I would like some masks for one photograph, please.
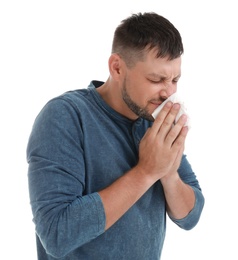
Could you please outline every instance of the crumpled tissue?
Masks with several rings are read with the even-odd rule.
[[[191,121],[189,116],[187,112],[187,109],[184,103],[180,98],[177,93],[175,93],[170,96],[157,108],[155,110],[152,114],[153,118],[155,119],[161,110],[168,101],[171,101],[173,103],[179,103],[180,105],[180,109],[175,119],[175,123],[177,122],[181,115],[186,114],[187,116],[187,120],[185,124],[186,127],[187,125],[190,130],[191,126]]]

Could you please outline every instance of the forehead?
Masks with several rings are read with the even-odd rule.
[[[143,60],[143,61],[138,62],[136,67],[144,74],[154,76],[159,75],[163,77],[176,77],[180,76],[181,72],[181,64],[182,60],[181,57],[171,60],[168,59],[168,57],[160,58],[162,57],[158,58],[156,56],[156,52],[152,50],[148,52]]]

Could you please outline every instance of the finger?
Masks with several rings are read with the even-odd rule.
[[[186,135],[188,131],[188,127],[185,127],[185,124],[187,120],[187,116],[186,115],[182,115],[179,119],[177,123],[171,128],[167,135],[165,139],[165,143],[166,143],[171,146],[172,146],[177,139],[178,139],[179,135],[186,137]]]
[[[173,144],[173,148],[175,149],[179,149],[182,153],[183,152],[185,144],[186,137],[188,132],[188,127],[186,126],[184,127],[183,127],[179,135],[176,139]]]
[[[153,133],[157,135],[158,132],[165,119],[173,105],[173,103],[169,101],[170,102],[167,102],[159,113],[157,117],[156,117],[154,122],[152,128]]]
[[[180,109],[180,104],[176,103],[175,105],[174,103],[170,111],[165,118],[162,124],[160,129],[160,133],[161,137],[165,138],[171,129],[174,124],[175,120],[176,117]]]
[[[173,146],[172,149],[176,149],[177,151],[177,155],[176,159],[177,163],[177,168],[179,167],[181,160],[184,150],[185,146],[185,141],[188,131],[189,130],[187,126],[186,126],[184,127],[183,127],[181,131],[181,136],[179,140],[179,138],[175,141]]]

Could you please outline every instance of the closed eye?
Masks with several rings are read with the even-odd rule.
[[[154,84],[158,84],[164,82],[161,80],[150,80],[150,82],[152,82]]]

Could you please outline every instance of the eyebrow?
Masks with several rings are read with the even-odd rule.
[[[168,78],[166,76],[155,73],[151,73],[149,74],[148,75],[148,76],[153,77],[155,79],[162,79],[163,80]],[[179,79],[181,76],[181,74],[178,75],[172,79]]]

